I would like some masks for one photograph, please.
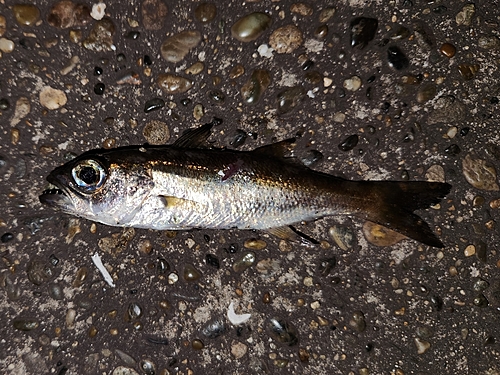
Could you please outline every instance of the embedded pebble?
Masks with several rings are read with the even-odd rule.
[[[241,273],[252,266],[256,261],[256,257],[254,252],[250,251],[246,251],[241,254],[240,255],[235,261],[232,267],[235,272],[240,273]]]
[[[399,47],[395,46],[390,46],[387,51],[387,55],[389,66],[390,66],[396,70],[402,70],[408,67],[409,65],[409,61],[405,54],[403,53]]]
[[[467,80],[472,80],[476,75],[480,68],[480,64],[459,64],[458,67],[459,72],[464,79]]]
[[[10,53],[14,50],[15,46],[13,41],[2,37],[1,39],[0,37],[0,51],[6,53]]]
[[[22,331],[30,331],[35,329],[38,328],[39,324],[38,320],[27,318],[15,318],[12,323],[15,329]]]
[[[248,249],[256,250],[260,250],[264,249],[267,245],[267,244],[264,240],[256,239],[249,239],[244,242],[244,247]]]
[[[463,160],[462,165],[462,171],[468,183],[474,187],[481,190],[494,191],[500,190],[499,186],[496,181],[497,175],[495,167],[484,160],[476,157],[471,154],[467,154]]]
[[[190,264],[186,264],[184,267],[183,272],[183,277],[185,281],[194,281],[198,280],[201,276],[201,274],[194,266]]]
[[[309,167],[313,166],[323,159],[323,155],[320,151],[316,150],[307,150],[305,154],[305,155],[300,156],[300,160],[304,165]]]
[[[350,228],[342,226],[335,225],[329,229],[329,234],[335,242],[342,250],[346,251],[351,248],[352,248],[354,240],[354,234]]]
[[[280,261],[275,259],[268,258],[266,259],[260,260],[256,265],[256,270],[262,275],[266,277],[271,277],[277,274],[281,269],[281,263]]]
[[[3,36],[6,30],[6,27],[7,25],[5,16],[4,16],[0,14],[0,37]]]
[[[241,358],[247,353],[248,349],[247,345],[246,345],[243,343],[233,340],[231,344],[231,354],[236,358],[234,359],[239,359]]]
[[[280,343],[284,344],[288,346],[293,346],[299,343],[299,339],[298,332],[294,325],[286,321],[274,318],[270,318],[267,325],[270,336],[275,340]]]
[[[40,11],[35,5],[27,4],[17,4],[12,7],[13,13],[16,21],[19,25],[24,26],[33,26],[40,18]]]
[[[361,87],[362,83],[362,81],[360,77],[356,76],[353,76],[348,79],[344,80],[343,85],[344,88],[349,91],[356,91]]]
[[[337,262],[335,257],[329,257],[331,258],[322,259],[319,264],[318,269],[319,274],[324,277],[329,275],[332,270],[335,266]]]
[[[378,20],[371,18],[360,17],[353,20],[350,25],[351,37],[351,47],[357,47],[362,49],[372,40],[373,40],[376,34],[378,26]]]
[[[445,172],[443,167],[439,165],[433,165],[427,169],[425,176],[426,180],[430,182],[445,182]]]
[[[487,36],[483,36],[479,37],[478,42],[478,46],[484,49],[491,50],[493,50],[500,49],[500,39],[498,36],[494,35],[491,35]],[[1,37],[1,33],[0,31],[0,35]]]
[[[325,23],[329,21],[335,14],[336,10],[334,7],[326,7],[320,12],[319,17],[319,22],[321,23]]]
[[[449,58],[451,58],[455,56],[456,52],[456,48],[453,44],[449,43],[445,43],[443,44],[442,44],[439,50],[443,55]]]
[[[137,319],[139,319],[143,314],[143,310],[141,306],[137,303],[133,302],[134,303],[130,303],[127,309],[127,313],[126,317],[127,321],[131,321]]]
[[[418,355],[419,354],[424,354],[430,347],[431,346],[429,342],[421,339],[419,338],[414,338],[414,342],[416,346]]]
[[[430,114],[427,121],[428,124],[431,125],[438,123],[444,123],[463,122],[467,115],[467,109],[465,105],[455,98],[451,96],[443,96],[436,100],[435,108]]]
[[[66,321],[66,327],[71,330],[75,328],[75,321],[77,313],[75,309],[69,308],[71,309],[68,309],[66,314],[66,318],[65,323]]]
[[[437,88],[435,84],[433,83],[429,83],[424,85],[420,86],[417,92],[417,102],[422,104],[432,99],[436,96],[437,92]]]
[[[215,319],[208,322],[201,331],[203,335],[207,337],[208,338],[213,339],[218,337],[224,333],[226,329],[225,325],[223,321],[219,319]]]
[[[198,339],[194,339],[191,343],[191,347],[195,350],[201,350],[205,347],[203,342],[202,341]]]
[[[38,258],[33,258],[28,264],[26,270],[28,278],[35,285],[39,286],[51,280],[55,275],[54,271],[50,264],[45,262]]]
[[[254,40],[260,37],[267,29],[271,24],[271,17],[264,13],[258,12],[254,12],[243,17],[236,21],[231,28],[231,33],[232,37],[242,42],[249,42]]]
[[[375,223],[368,221],[366,221],[363,226],[363,233],[367,241],[377,246],[383,247],[386,246],[391,246],[397,243],[406,238],[405,236],[397,232],[391,230],[385,227]]]
[[[217,14],[217,8],[215,4],[206,2],[201,2],[196,8],[194,14],[196,20],[204,24],[208,23],[215,19],[215,18]]]
[[[245,73],[245,69],[242,64],[238,64],[231,69],[229,73],[229,78],[231,79],[235,79],[241,76]]]
[[[300,2],[298,3],[293,3],[290,7],[290,11],[299,15],[305,17],[311,16],[313,14],[313,10],[311,6],[305,3]]]
[[[63,0],[53,5],[47,19],[49,25],[59,28],[63,28],[80,27],[85,25],[91,21],[90,13],[90,9],[87,5],[66,0]]]
[[[186,75],[187,74],[196,75],[200,73],[204,70],[205,66],[203,62],[199,61],[198,61],[185,70]]]
[[[284,26],[277,29],[270,35],[269,39],[269,43],[272,48],[278,53],[290,53],[292,52],[302,45],[303,39],[302,31],[295,25],[291,24]]]
[[[145,103],[144,110],[145,113],[149,113],[149,112],[163,108],[165,106],[165,102],[163,99],[159,98],[154,98],[149,100]]]
[[[157,83],[159,86],[165,93],[170,94],[183,93],[189,90],[193,85],[193,81],[190,80],[184,77],[167,73],[161,73],[157,79]]]
[[[164,1],[160,0],[145,0],[142,2],[141,9],[142,20],[146,30],[159,30],[163,27],[166,17],[168,13],[168,9]]]
[[[167,144],[167,143],[170,138],[170,134],[169,129],[166,123],[158,120],[152,120],[146,124],[143,131],[143,135],[149,144],[154,145],[163,145]]]
[[[362,332],[366,330],[366,323],[364,315],[361,311],[355,311],[352,315],[350,320],[349,321],[349,326],[354,329],[358,332]]]
[[[197,120],[199,120],[204,116],[205,112],[203,105],[198,103],[198,104],[195,105],[193,109],[193,117]]]
[[[63,289],[61,285],[56,283],[49,285],[48,292],[49,290],[49,294],[53,299],[58,300],[62,300],[64,297]]]
[[[122,232],[118,233],[114,233],[109,237],[103,237],[99,239],[98,244],[99,248],[105,252],[114,255],[116,255],[124,251],[127,247],[129,243],[135,235],[135,228],[125,228]]]
[[[40,104],[47,109],[52,110],[59,109],[67,103],[67,97],[65,93],[61,90],[53,88],[49,86],[44,86],[40,92],[39,96]]]
[[[254,70],[250,78],[242,87],[240,92],[244,101],[248,104],[254,104],[258,102],[269,85],[271,81],[270,73],[266,70],[256,69],[258,70]]]
[[[83,285],[86,280],[88,276],[88,269],[86,266],[82,266],[76,272],[74,280],[72,284],[73,287],[77,288]]]
[[[338,147],[340,150],[345,152],[350,151],[356,147],[358,143],[359,139],[359,135],[354,134],[349,136],[338,145]]]
[[[105,15],[106,4],[105,4],[101,2],[99,3],[94,3],[92,7],[92,9],[90,15],[93,19],[97,20],[101,20]]]
[[[136,361],[133,357],[126,353],[118,349],[115,349],[115,352],[121,360],[122,361],[128,366],[134,366],[136,365]]]
[[[200,43],[202,37],[200,32],[195,30],[186,30],[172,36],[166,39],[162,44],[160,50],[161,55],[165,60],[169,62],[176,63],[182,61],[189,52]]]
[[[115,31],[115,27],[112,21],[108,18],[104,18],[101,20],[96,22],[93,27],[88,37],[81,44],[87,49],[94,52],[102,52],[111,51],[114,49],[113,38]]]
[[[471,26],[472,22],[472,17],[474,16],[475,12],[475,5],[471,3],[464,5],[460,12],[458,12],[455,18],[456,22],[458,26],[464,25],[465,26]]]
[[[279,93],[278,92],[277,99],[277,104],[278,114],[283,115],[289,113],[297,107],[301,103],[304,98],[306,94],[306,90],[301,86],[295,86],[293,87],[287,88]]]
[[[118,366],[113,370],[112,375],[139,375],[137,371],[136,372],[133,368],[122,366]]]

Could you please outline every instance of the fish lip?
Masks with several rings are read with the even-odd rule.
[[[65,179],[60,177],[53,173],[52,173],[47,177],[47,181],[54,186],[50,188],[43,191],[39,197],[39,201],[43,204],[47,205],[51,207],[65,211],[70,211],[75,208],[73,202],[71,198],[71,194],[67,188],[65,188]]]

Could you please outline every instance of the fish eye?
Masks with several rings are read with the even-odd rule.
[[[72,170],[72,176],[74,180],[78,187],[82,188],[86,192],[92,192],[100,188],[103,184],[106,178],[106,174],[104,168],[97,161],[93,160],[86,160],[76,165]]]

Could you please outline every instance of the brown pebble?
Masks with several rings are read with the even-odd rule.
[[[186,264],[184,267],[183,276],[185,281],[194,281],[198,280],[201,276],[201,274],[194,266],[190,264]]]
[[[119,332],[117,328],[110,328],[109,333],[113,336],[119,335],[118,334]]]
[[[496,198],[498,199],[491,200],[489,206],[490,204],[490,208],[494,209],[498,209],[500,206],[500,198]]]
[[[453,45],[449,43],[445,43],[443,44],[442,44],[439,50],[443,55],[449,58],[451,58],[455,56],[456,52],[456,47]]]
[[[460,64],[458,67],[460,73],[465,80],[469,80],[473,79],[479,70],[480,69],[480,65],[476,64]]]
[[[494,220],[490,220],[485,223],[485,227],[489,230],[493,230],[495,228],[496,224]]]
[[[270,303],[271,301],[271,297],[269,293],[267,292],[265,293],[264,294],[262,298],[262,302],[266,304]]]
[[[303,35],[301,30],[296,26],[292,24],[287,25],[277,29],[272,33],[269,39],[269,43],[272,48],[279,54],[284,53],[290,53],[297,49],[302,44],[303,40]]]
[[[88,335],[91,339],[92,338],[96,336],[98,332],[98,330],[95,326],[92,326],[89,328]]]
[[[311,16],[313,14],[313,10],[312,7],[307,4],[299,2],[300,3],[295,3],[290,6],[290,12],[295,13],[305,17]]]
[[[260,250],[264,249],[267,245],[268,244],[264,241],[259,239],[249,239],[244,242],[244,247],[248,249],[256,250]]]
[[[116,147],[116,139],[114,138],[106,138],[103,142],[103,148],[108,149],[110,149]]]
[[[19,129],[15,128],[12,128],[11,131],[11,142],[13,145],[17,145],[19,143],[20,137],[20,133]]]
[[[160,0],[143,0],[141,7],[141,13],[144,26],[146,30],[160,30],[163,26],[166,17],[168,13],[168,9],[164,1]]]
[[[204,344],[201,340],[197,339],[194,339],[191,344],[192,348],[196,350],[200,350],[204,348]]]
[[[33,26],[40,18],[40,11],[35,5],[27,4],[15,4],[12,8],[16,22],[22,26]]]
[[[239,77],[245,73],[245,71],[244,67],[240,64],[239,64],[235,66],[234,66],[229,73],[229,77],[230,79],[234,79]]]

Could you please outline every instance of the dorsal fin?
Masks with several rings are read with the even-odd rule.
[[[295,142],[295,138],[289,138],[273,144],[262,146],[252,151],[259,154],[280,158],[286,158],[286,153],[290,151],[293,147]]]
[[[192,128],[185,131],[172,145],[173,146],[181,148],[208,148],[207,140],[211,134],[211,130],[214,125],[218,125],[223,122],[221,119],[215,118],[212,122],[205,124],[200,127],[196,128]]]

